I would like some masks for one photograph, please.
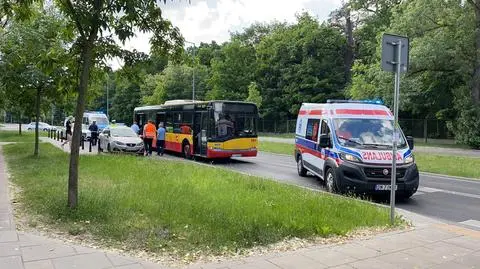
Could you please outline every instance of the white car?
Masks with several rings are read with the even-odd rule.
[[[56,130],[56,127],[55,127],[43,122],[39,122],[39,130],[46,131],[52,130]],[[35,130],[36,128],[36,122],[32,122],[27,125],[27,130]]]
[[[142,153],[144,149],[144,144],[142,140],[131,128],[123,126],[114,126],[116,127],[109,126],[104,129],[99,135],[99,151],[116,152],[123,152],[138,153]]]

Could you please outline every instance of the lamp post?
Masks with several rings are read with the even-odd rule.
[[[192,71],[193,69],[192,82],[192,101],[195,102],[195,49],[196,47],[194,42],[184,41],[186,43],[192,44],[193,46],[193,57],[192,55],[193,59],[193,64]]]

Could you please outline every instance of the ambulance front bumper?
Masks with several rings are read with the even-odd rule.
[[[338,189],[342,192],[351,192],[359,194],[385,194],[390,192],[391,186],[391,166],[384,166],[361,164],[359,163],[345,162],[340,165],[336,171]],[[415,163],[405,165],[397,165],[396,189],[396,193],[410,196],[417,191],[419,184],[419,174],[418,169]]]

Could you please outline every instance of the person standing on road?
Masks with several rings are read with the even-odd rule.
[[[163,125],[165,124],[162,122],[160,122],[158,126],[157,135],[157,155],[163,156],[165,144],[165,136],[166,130]]]
[[[131,127],[131,128],[138,136],[140,129],[136,121],[135,120]]]
[[[71,142],[72,136],[72,126],[73,116],[70,116],[67,120],[65,124],[66,138],[66,139],[61,145],[63,149],[64,145],[70,142]]]
[[[98,135],[98,125],[97,127],[96,122],[95,119],[89,127],[89,131],[91,132],[90,140],[91,139],[92,146],[95,146],[97,141]]]
[[[145,148],[145,155],[151,156],[152,152],[153,145],[153,140],[156,138],[157,132],[155,125],[152,120],[148,120],[148,123],[144,126],[143,133],[144,142]]]

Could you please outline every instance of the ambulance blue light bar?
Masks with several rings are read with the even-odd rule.
[[[340,100],[330,99],[326,102],[331,104],[334,103],[357,103],[370,104],[374,104],[383,105],[384,104],[382,100],[377,99],[373,100]]]

